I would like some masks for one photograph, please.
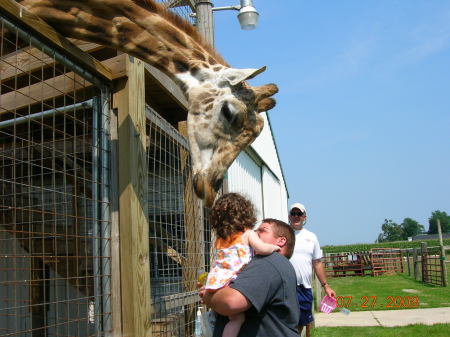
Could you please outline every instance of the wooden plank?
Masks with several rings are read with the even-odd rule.
[[[163,296],[160,298],[160,302],[167,312],[168,311],[175,309],[177,309],[186,305],[190,305],[195,304],[200,301],[198,293],[198,290],[187,292],[175,294],[173,295]]]
[[[145,68],[146,72],[155,79],[157,84],[166,92],[168,93],[171,98],[187,111],[188,107],[188,103],[185,95],[181,89],[178,84],[177,84],[169,77],[158,69],[148,64],[145,64]]]
[[[0,114],[16,109],[22,108],[28,105],[34,104],[47,99],[60,96],[82,88],[84,86],[89,86],[93,85],[82,78],[82,77],[71,72],[57,76],[36,84],[18,89],[0,96]],[[124,54],[104,61],[101,63],[110,69],[111,69],[112,77],[116,78],[125,76],[125,60],[128,55]]]
[[[121,274],[122,312],[122,322],[123,336],[138,337],[151,336],[150,275],[148,222],[146,204],[145,200],[148,190],[145,139],[146,133],[144,65],[142,61],[128,56],[126,62],[128,77],[121,88],[113,96],[113,106],[118,109],[119,200]]]
[[[105,80],[112,80],[111,74],[108,69],[103,66],[99,61],[85,53],[81,52],[81,51],[44,21],[37,16],[31,13],[16,2],[12,0],[0,0],[0,9],[9,16],[13,21],[25,24],[27,27],[27,31],[37,36],[45,42],[49,44],[49,47],[56,49],[65,55],[73,61],[88,69]]]
[[[19,89],[0,96],[0,114],[29,105],[37,103],[50,98],[60,96],[82,88],[85,86],[90,86],[91,84],[78,75],[72,72],[70,72],[35,84]]]
[[[17,76],[35,71],[48,66],[55,64],[55,59],[47,55],[47,54],[36,48],[27,47],[16,51],[7,55],[2,56],[0,66],[0,80],[5,81]],[[73,40],[79,48],[85,52],[92,52],[104,47],[100,45],[79,40]]]

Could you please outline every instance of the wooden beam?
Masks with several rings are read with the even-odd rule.
[[[204,250],[204,228],[202,212],[202,204],[195,194],[193,188],[193,183],[192,172],[187,164],[189,157],[189,152],[183,148],[180,149],[181,159],[181,171],[185,172],[186,178],[184,182],[184,219],[186,247],[186,255],[187,259],[186,264],[183,268],[183,282],[184,286],[187,291],[195,291],[197,287],[197,279],[199,271],[205,271]],[[185,308],[185,320],[188,322],[194,321],[196,313],[196,306],[192,303]],[[179,122],[178,128],[181,135],[187,137],[187,122]],[[185,335],[192,335],[192,325],[186,325],[185,330]]]
[[[0,96],[0,105],[1,107],[0,114],[16,109],[19,109],[42,101],[51,98],[60,96],[80,89],[86,86],[87,87],[92,85],[80,76],[72,72],[69,72],[26,87],[21,88],[15,91],[10,92]],[[125,76],[125,61],[127,54],[123,54],[104,61],[101,63],[111,70],[112,78],[116,78]]]
[[[164,73],[149,64],[145,64],[145,68],[146,72],[156,80],[156,82],[160,87],[162,89],[169,94],[169,96],[187,111],[188,107],[188,103],[185,95],[177,83],[176,83]]]
[[[122,84],[123,86],[116,91],[113,96],[113,105],[118,111],[118,141],[119,205],[121,272],[122,314],[122,322],[123,336],[130,337],[147,337],[151,335],[150,277],[148,220],[146,203],[147,191],[148,187],[145,140],[146,133],[144,63],[132,57],[126,57],[126,66],[128,77]]]
[[[46,54],[39,49],[28,47],[16,51],[7,55],[2,56],[0,66],[0,78],[2,82],[6,81],[14,77],[33,72],[42,68],[51,66],[55,64],[55,59]],[[94,43],[91,43],[79,40],[73,40],[77,47],[86,52],[92,52],[104,48],[104,47]]]
[[[0,96],[0,105],[1,107],[0,114],[16,109],[22,108],[32,104],[39,103],[43,100],[63,95],[80,89],[86,86],[90,86],[91,84],[78,75],[72,72],[71,72],[61,75],[55,77],[8,93]]]
[[[28,11],[27,9],[16,2],[12,0],[0,0],[0,9],[10,17],[11,19],[17,23],[21,23],[27,26],[26,30],[36,36],[51,47],[57,50],[65,55],[74,62],[87,69],[105,80],[112,80],[111,74],[99,61],[85,53],[82,52],[65,38],[54,30],[51,26],[37,16]]]

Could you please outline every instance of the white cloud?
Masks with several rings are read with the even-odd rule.
[[[351,41],[342,51],[334,53],[334,55],[330,53],[329,63],[322,66],[315,71],[307,74],[307,76],[300,80],[297,86],[310,88],[325,85],[329,83],[334,83],[342,79],[345,79],[359,74],[367,63],[372,54],[376,44],[374,39],[363,39],[365,40]]]
[[[419,62],[428,57],[432,56],[449,48],[450,46],[450,13],[447,14],[433,22],[428,24],[423,24],[416,27],[411,31],[412,46],[409,47],[405,52],[400,54],[399,57],[402,61],[411,62]]]

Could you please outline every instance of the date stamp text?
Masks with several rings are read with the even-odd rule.
[[[358,298],[351,296],[337,296],[336,299],[338,308],[345,308],[349,309],[354,308],[412,308],[418,308],[420,304],[418,296],[388,296],[384,298],[380,298],[377,296],[362,296]]]

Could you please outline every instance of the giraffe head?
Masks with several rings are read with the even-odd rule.
[[[187,97],[189,106],[188,121],[188,135],[193,163],[194,187],[196,194],[205,201],[207,207],[211,206],[227,169],[240,152],[252,142],[262,130],[263,121],[259,113],[274,108],[275,102],[271,96],[279,90],[272,84],[256,87],[249,86],[246,81],[264,71],[265,67],[258,69],[235,69],[230,67],[212,47],[208,45],[192,25],[173,14],[160,4],[152,0],[16,0],[31,11],[38,15],[66,36],[103,44],[139,58],[158,68],[180,84]]]
[[[181,80],[187,85],[186,93],[189,101],[188,126],[188,134],[193,164],[194,188],[197,195],[204,200],[207,207],[211,206],[228,168],[241,151],[254,141],[263,128],[263,119],[258,113],[269,110],[275,106],[275,100],[270,97],[278,91],[277,85],[271,84],[258,87],[250,87],[246,81],[264,71],[265,67],[258,69],[236,69],[217,65],[211,69],[206,68],[191,70],[188,79],[184,75],[179,75]]]

